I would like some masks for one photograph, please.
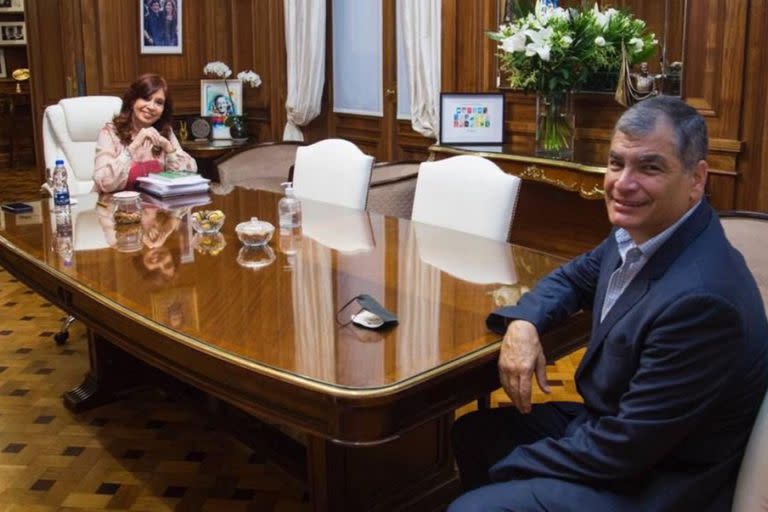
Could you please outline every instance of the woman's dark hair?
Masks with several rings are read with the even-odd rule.
[[[126,146],[132,142],[132,124],[133,108],[137,99],[149,100],[151,96],[161,89],[164,93],[165,100],[163,113],[153,126],[162,136],[170,140],[172,131],[173,103],[166,80],[157,74],[144,74],[134,81],[123,94],[121,111],[112,119],[116,132],[121,142]],[[158,156],[162,150],[153,148],[153,155]]]

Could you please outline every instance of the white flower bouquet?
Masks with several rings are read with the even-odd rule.
[[[601,11],[596,3],[592,9],[567,9],[549,6],[542,2],[537,2],[535,10],[507,25],[501,26],[498,31],[488,33],[489,37],[499,42],[500,67],[505,72],[510,86],[514,89],[547,93],[557,93],[579,89],[594,73],[606,71],[618,71],[622,63],[622,46],[626,49],[629,65],[648,59],[656,50],[657,43],[654,34],[647,32],[645,22],[634,18],[630,13],[612,8]]]
[[[632,64],[648,59],[656,50],[657,42],[653,33],[648,33],[645,22],[634,18],[630,13],[612,8],[601,11],[596,3],[592,9],[582,9],[553,7],[542,1],[537,1],[534,10],[495,31],[487,35],[498,42],[500,67],[512,89],[538,92],[541,104],[537,104],[537,153],[555,158],[571,158],[574,129],[572,115],[563,115],[561,106],[567,93],[579,89],[593,76],[607,72],[617,72],[625,62]]]

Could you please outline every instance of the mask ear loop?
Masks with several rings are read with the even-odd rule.
[[[352,323],[352,319],[349,320],[345,322],[339,320],[339,315],[344,312],[345,309],[356,300],[357,300],[359,296],[355,296],[342,306],[337,312],[335,316],[335,320],[337,324],[338,324],[342,327],[346,327]],[[360,308],[353,316],[361,312],[364,308]]]

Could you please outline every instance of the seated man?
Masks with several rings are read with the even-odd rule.
[[[454,447],[462,481],[468,492],[453,503],[448,511],[645,511],[730,510],[738,468],[757,412],[768,385],[768,324],[758,288],[741,255],[728,242],[717,217],[703,196],[708,171],[706,123],[696,111],[678,99],[662,95],[639,103],[624,113],[614,129],[604,186],[608,216],[615,229],[599,246],[548,275],[515,306],[502,307],[488,317],[489,328],[504,334],[499,361],[500,381],[516,407],[479,411],[460,418],[454,428]],[[539,334],[583,308],[593,310],[592,335],[575,379],[584,403],[552,403],[530,406],[532,374],[544,391],[548,391]]]

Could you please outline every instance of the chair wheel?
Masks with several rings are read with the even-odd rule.
[[[62,331],[60,332],[59,332],[54,335],[54,339],[57,345],[62,345],[66,343],[70,334],[66,331]]]

